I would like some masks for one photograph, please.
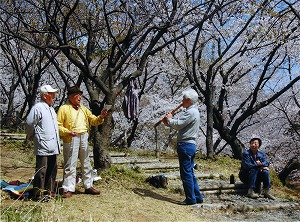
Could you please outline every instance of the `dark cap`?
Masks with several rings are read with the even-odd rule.
[[[76,94],[74,93],[78,94],[77,93],[83,94],[83,90],[82,92],[78,86],[73,86],[69,88],[68,87],[68,91],[67,95]]]

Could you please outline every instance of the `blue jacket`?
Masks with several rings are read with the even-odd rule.
[[[257,169],[257,170],[261,167],[257,165],[256,161],[258,160],[262,163],[262,167],[267,167],[269,166],[269,162],[267,161],[265,153],[262,153],[264,152],[258,150],[255,159],[254,157],[251,150],[249,149],[245,151],[244,150],[242,160],[241,167],[240,171],[248,172],[251,169]]]

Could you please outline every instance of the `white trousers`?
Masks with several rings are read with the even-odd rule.
[[[80,135],[73,137],[71,143],[63,143],[64,166],[64,178],[62,186],[65,192],[70,191],[75,193],[76,177],[76,173],[77,159],[79,158],[81,164],[81,168],[83,184],[85,189],[91,188],[93,184],[92,169],[89,156],[88,141],[88,132]]]

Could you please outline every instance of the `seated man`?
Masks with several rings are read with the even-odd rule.
[[[250,141],[250,149],[243,152],[241,167],[239,174],[240,180],[249,187],[247,196],[254,199],[259,197],[259,195],[255,193],[256,189],[260,190],[260,185],[263,181],[263,194],[265,198],[276,199],[270,193],[270,186],[271,188],[270,180],[269,167],[268,169],[269,164],[266,159],[266,154],[258,150],[262,143],[261,139],[257,138],[252,138]]]

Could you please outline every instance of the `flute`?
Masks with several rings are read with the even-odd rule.
[[[173,116],[175,112],[180,109],[183,105],[184,104],[180,104],[179,106],[174,109],[170,112]],[[155,127],[157,127],[160,123],[164,121],[165,117],[164,117],[158,121],[154,126]]]

